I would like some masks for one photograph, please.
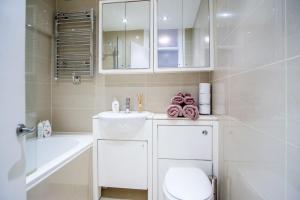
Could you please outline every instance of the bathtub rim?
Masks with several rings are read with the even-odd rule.
[[[89,149],[92,148],[93,142],[92,133],[79,133],[71,132],[73,133],[60,132],[56,132],[50,137],[59,137],[70,138],[78,140],[78,144],[77,144],[73,147],[64,153],[47,163],[43,165],[37,169],[32,173],[28,174],[26,177],[26,191],[30,190],[36,186],[44,180],[60,169],[64,167],[64,166],[72,161],[80,155]]]

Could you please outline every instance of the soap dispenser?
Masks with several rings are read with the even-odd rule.
[[[120,106],[118,101],[115,97],[112,103],[112,111],[115,112],[119,112],[120,110]]]

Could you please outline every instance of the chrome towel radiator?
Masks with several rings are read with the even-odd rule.
[[[73,80],[73,83],[76,84],[80,83],[81,78],[85,78],[89,79],[93,77],[94,73],[94,13],[92,8],[91,10],[74,12],[65,12],[57,11],[55,18],[55,65],[54,76],[55,80],[62,79],[69,79]]]

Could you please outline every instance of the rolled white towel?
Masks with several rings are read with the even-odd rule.
[[[199,96],[199,103],[200,105],[205,104],[207,105],[211,103],[211,94],[207,93],[200,93]]]
[[[203,115],[210,115],[211,113],[211,105],[199,105],[199,113]]]
[[[211,84],[209,83],[199,83],[199,94],[203,93],[206,94],[210,94],[211,92]]]

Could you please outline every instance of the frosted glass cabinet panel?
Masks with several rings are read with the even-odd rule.
[[[210,17],[209,6],[209,0],[157,0],[156,6],[157,12],[156,20],[157,28],[157,35],[156,42],[157,50],[156,54],[157,60],[157,66],[159,69],[168,68],[197,68],[210,67],[210,46],[209,42],[210,28],[209,15]]]
[[[150,69],[150,34],[152,29],[150,29],[151,16],[151,6],[150,1],[119,1],[102,1],[100,5],[101,6],[100,11],[101,20],[100,25],[100,44],[102,44],[100,51],[101,52],[100,69],[104,71],[107,70],[121,70],[144,69]]]

